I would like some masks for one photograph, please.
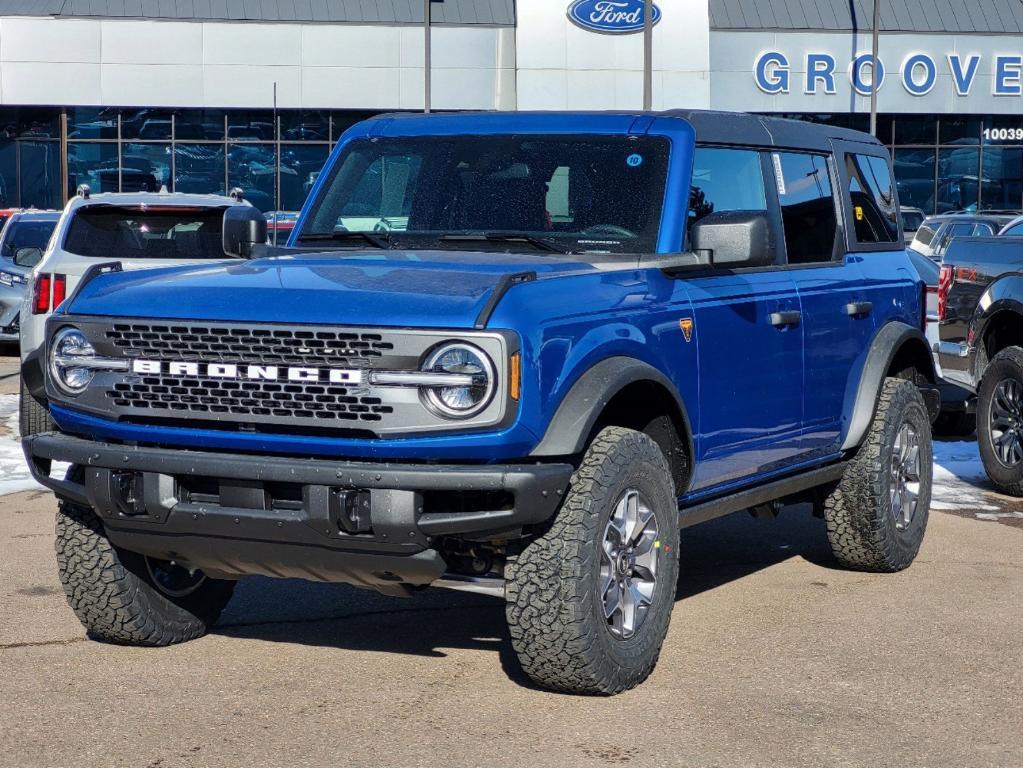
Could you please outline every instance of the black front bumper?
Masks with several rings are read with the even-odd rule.
[[[492,538],[518,535],[523,527],[544,522],[557,511],[573,470],[571,464],[457,465],[408,465],[240,455],[101,443],[56,433],[27,437],[23,447],[34,477],[61,497],[93,507],[101,517],[111,542],[125,549],[184,563],[221,577],[255,574],[345,582],[382,589],[431,583],[445,571],[444,561],[432,546],[434,537]],[[69,462],[80,469],[64,480],[49,478],[51,461]]]

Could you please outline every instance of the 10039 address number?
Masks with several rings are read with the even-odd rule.
[[[982,132],[982,136],[985,141],[1023,141],[1023,127],[1015,127],[1013,128],[985,128]]]

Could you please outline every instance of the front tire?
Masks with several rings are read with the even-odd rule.
[[[926,407],[917,387],[908,381],[888,377],[883,383],[874,416],[863,443],[839,482],[825,500],[824,513],[828,538],[834,555],[842,565],[858,571],[895,572],[907,568],[914,560],[922,543],[928,519],[933,468],[930,423]]]
[[[92,509],[63,502],[58,509],[56,525],[56,550],[59,574],[68,603],[92,639],[115,643],[140,646],[164,646],[193,639],[206,633],[226,606],[234,589],[234,581],[210,579],[199,572],[189,573],[164,561],[154,560],[115,548],[106,536],[100,519]]]
[[[632,688],[647,678],[657,661],[674,605],[678,568],[678,511],[673,481],[666,459],[657,444],[643,433],[611,426],[601,431],[590,445],[550,530],[530,543],[518,557],[509,561],[506,586],[506,613],[512,644],[524,671],[541,687],[578,694],[613,694]]]
[[[1023,496],[1023,350],[1019,347],[1008,347],[997,354],[986,369],[978,393],[977,416],[978,444],[983,465],[990,480],[1004,493],[1015,496]]]
[[[47,409],[38,402],[29,392],[23,378],[20,382],[19,429],[21,438],[54,430],[54,424]]]

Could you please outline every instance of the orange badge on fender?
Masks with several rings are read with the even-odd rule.
[[[683,318],[679,320],[679,325],[682,332],[687,343],[691,341],[694,323],[692,318]]]

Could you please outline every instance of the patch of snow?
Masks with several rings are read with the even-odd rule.
[[[937,441],[933,442],[934,466],[931,509],[940,510],[968,509],[989,512],[999,510],[984,487],[989,484],[980,456],[977,441]]]
[[[19,433],[19,394],[0,395],[0,495],[43,488],[31,476],[23,454]],[[68,465],[55,462],[50,473],[54,476],[63,477]]]

